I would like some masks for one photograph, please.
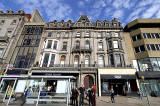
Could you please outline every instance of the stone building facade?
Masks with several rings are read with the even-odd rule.
[[[9,63],[10,60],[13,52],[16,45],[16,43],[19,37],[20,30],[23,25],[26,20],[27,22],[27,19],[23,10],[19,9],[17,12],[13,12],[13,11],[9,9],[9,10],[5,11],[7,12],[0,11],[0,72],[3,72],[4,68],[6,68]]]

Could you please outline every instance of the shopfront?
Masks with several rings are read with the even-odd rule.
[[[136,73],[138,78],[139,78],[140,87],[143,93],[143,96],[150,95],[148,96],[159,97],[160,95],[160,72],[156,71],[148,72],[143,71],[143,72],[140,71]],[[143,81],[142,76],[144,76],[144,80]]]
[[[51,104],[57,102],[62,102],[67,105],[70,101],[70,97],[71,81],[72,80],[76,78],[72,76],[29,76],[25,75],[18,76],[12,75],[6,76],[8,75],[3,75],[2,77],[1,75],[0,90],[0,100],[8,105],[10,103],[14,104],[17,96],[21,95],[23,93],[28,89],[32,90],[31,91],[29,95],[26,99],[26,104],[35,104],[37,105],[45,102],[45,104]],[[46,91],[46,96],[41,96],[41,92],[44,91]]]
[[[98,69],[99,89],[99,96],[106,96],[110,94],[110,89],[113,88],[115,92],[115,95],[123,95],[125,96],[132,93],[136,93],[137,91],[137,80],[135,74],[136,70],[134,69]]]

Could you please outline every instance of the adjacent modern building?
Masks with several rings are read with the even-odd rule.
[[[160,19],[137,19],[127,24],[124,29],[125,33],[124,34],[125,41],[128,46],[127,50],[130,58],[130,61],[137,70],[137,78],[139,78],[140,88],[144,93],[145,96],[146,94],[146,93],[152,96],[155,96],[160,94],[160,31],[159,27],[160,23]],[[144,80],[143,82],[143,78],[144,76]]]

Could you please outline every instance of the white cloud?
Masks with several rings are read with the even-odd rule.
[[[20,0],[15,0],[18,2],[14,2],[20,5],[23,10],[24,8],[25,12],[33,13],[32,12],[36,7],[40,12],[41,13],[45,13],[42,15],[46,15],[46,16],[49,20],[50,22],[53,19],[61,20],[64,19],[64,20],[69,19],[67,18],[71,15],[70,14],[72,11],[71,7],[63,2],[62,0],[42,0],[44,1],[40,0],[24,0],[26,1]]]
[[[118,9],[119,8],[128,8],[128,9],[132,7],[133,6],[135,2],[134,2],[130,0],[114,0],[112,5],[114,5],[112,6]]]
[[[143,18],[151,18],[160,8],[159,4],[155,5],[153,5],[146,10],[142,15]]]
[[[160,18],[160,9],[156,14],[156,18]]]
[[[0,10],[3,11],[5,10],[5,8],[4,4],[0,3]]]
[[[103,0],[98,0],[94,3],[93,8],[102,8],[106,6],[105,1]]]
[[[85,6],[84,2],[83,1],[79,1],[78,4],[79,7],[82,8]]]
[[[117,10],[113,13],[113,17],[118,18],[123,18],[124,14],[123,10]]]

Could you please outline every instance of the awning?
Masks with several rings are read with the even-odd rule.
[[[73,70],[69,71],[64,71],[54,70],[56,71],[52,70],[32,70],[32,73],[81,73],[78,71],[71,71]]]
[[[42,79],[40,78],[49,79],[77,79],[73,76],[33,76],[21,75],[17,76],[19,75],[1,75],[0,77],[3,78],[15,78],[28,79]]]
[[[145,71],[146,72],[138,71],[140,72],[136,72],[136,73],[139,79],[140,78],[142,77],[140,76],[144,76],[144,78],[152,79],[156,79],[160,78],[160,72],[158,71],[151,71],[153,72]]]
[[[106,75],[102,74],[104,75],[100,75],[101,79],[136,79],[136,76],[134,75],[121,75],[119,74],[115,75],[117,74],[111,75]]]

